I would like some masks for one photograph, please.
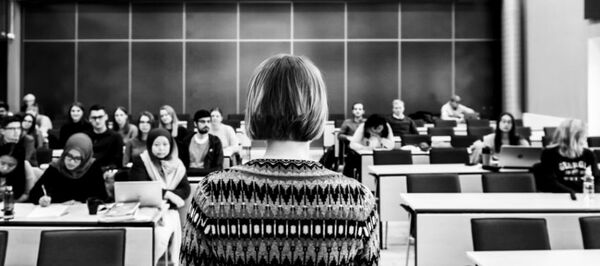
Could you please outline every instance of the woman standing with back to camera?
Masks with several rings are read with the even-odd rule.
[[[250,82],[246,110],[247,133],[250,138],[267,140],[267,148],[264,158],[252,160],[245,164],[211,174],[200,182],[187,216],[181,256],[182,265],[334,265],[376,265],[379,259],[378,236],[378,219],[374,196],[366,187],[354,180],[327,169],[310,158],[309,142],[321,136],[327,116],[327,104],[326,89],[319,70],[307,58],[289,55],[277,55],[269,58],[258,66]]]

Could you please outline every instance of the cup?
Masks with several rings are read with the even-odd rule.
[[[99,205],[103,203],[100,199],[93,197],[91,197],[86,200],[89,214],[92,215],[96,215],[98,210]]]
[[[491,157],[493,157],[489,154],[485,154],[485,153],[481,155],[482,159],[482,165],[487,166],[489,166],[491,162]]]

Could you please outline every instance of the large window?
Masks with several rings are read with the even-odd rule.
[[[500,113],[501,73],[499,31],[500,1],[473,0],[401,1],[397,3],[317,2],[234,2],[212,3],[203,2],[98,4],[84,3],[24,3],[23,93],[35,93],[50,115],[64,114],[64,108],[75,99],[89,105],[100,102],[109,107],[126,106],[135,114],[147,109],[156,113],[161,104],[171,104],[180,112],[191,113],[200,108],[221,107],[226,114],[243,112],[246,104],[247,83],[254,68],[270,54],[289,53],[309,56],[322,71],[328,87],[330,113],[348,113],[352,102],[362,101],[368,113],[391,113],[391,100],[399,97],[405,100],[407,114],[421,110],[438,113],[441,105],[454,93],[460,94],[466,104],[478,110],[486,117]]]

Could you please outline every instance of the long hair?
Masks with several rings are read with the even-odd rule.
[[[137,135],[137,139],[141,141],[143,141],[142,137],[143,133],[139,129],[139,124],[141,117],[143,117],[144,116],[149,118],[149,120],[151,131],[154,127],[155,129],[155,119],[152,113],[148,111],[142,111],[139,116],[137,122],[139,134]]]
[[[179,121],[176,113],[173,107],[172,107],[168,105],[164,105],[160,107],[159,111],[161,110],[165,110],[170,115],[172,119],[171,126],[172,128],[170,132],[173,138],[174,137],[178,137],[178,125]],[[166,128],[162,121],[162,119],[160,119],[160,111],[158,119],[159,123],[159,127],[157,128]]]
[[[74,122],[70,114],[73,107],[77,107],[81,109],[82,111],[82,117],[77,123],[84,123],[86,115],[85,110],[86,112],[84,105],[80,102],[73,102],[69,107],[67,111],[67,113],[68,121],[71,123],[75,123],[77,122]]]
[[[364,137],[366,138],[370,138],[371,136],[368,129],[371,128],[375,128],[379,126],[383,126],[383,129],[381,133],[381,137],[388,137],[389,132],[387,124],[387,120],[382,116],[378,114],[374,114],[370,116],[369,117],[365,122],[364,127]]]
[[[505,133],[500,130],[500,122],[503,116],[507,116],[510,118],[511,122],[511,127],[508,133],[509,141],[509,145],[519,145],[520,143],[521,136],[518,134],[516,132],[515,120],[513,115],[507,112],[503,112],[505,113],[501,113],[496,122],[496,125],[494,141],[494,148],[495,152],[500,152],[500,149],[502,145],[502,139],[503,133]]]
[[[38,143],[38,136],[36,128],[36,118],[33,114],[27,113],[26,113],[22,115],[21,120],[21,125],[27,116],[31,117],[32,120],[31,127],[27,130],[26,131],[23,129],[22,135],[29,135],[33,137],[34,141],[34,147],[36,147],[37,148],[40,143]]]
[[[130,115],[125,107],[119,106],[118,106],[113,113],[111,118],[113,122],[113,130],[117,132],[121,132],[124,134],[128,134],[131,129],[130,124]],[[125,121],[125,123],[122,128],[120,127],[115,118],[115,113],[119,110],[120,110],[125,113],[127,117]]]
[[[552,143],[554,146],[558,146],[560,154],[565,157],[570,158],[574,158],[578,157],[582,155],[584,150],[587,146],[585,125],[584,122],[578,119],[568,119],[560,123],[554,134]]]

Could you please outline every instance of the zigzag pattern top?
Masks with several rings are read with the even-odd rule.
[[[378,235],[378,220],[375,199],[369,190],[355,180],[326,169],[320,164],[312,161],[260,159],[206,176],[200,183],[187,216],[181,258],[183,265],[377,265],[379,260]]]

